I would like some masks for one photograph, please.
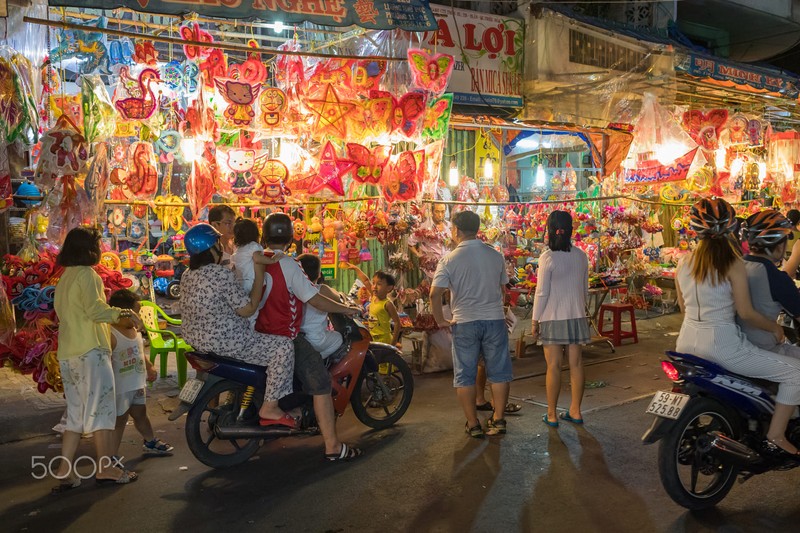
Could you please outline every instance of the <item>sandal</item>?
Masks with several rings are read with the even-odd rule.
[[[58,495],[78,487],[81,485],[81,479],[79,478],[74,480],[70,480],[63,482],[56,486],[51,489],[51,495]]]
[[[362,456],[365,453],[361,449],[349,446],[343,442],[340,452],[336,453],[326,454],[324,455],[324,459],[329,462],[346,461]]]
[[[277,419],[270,419],[260,418],[259,425],[263,427],[274,426],[282,426],[287,427],[291,429],[298,429],[298,423],[296,419],[285,413],[283,416]]]
[[[485,434],[480,422],[476,426],[470,427],[467,421],[465,424],[465,431],[470,437],[475,438],[483,438]]]
[[[511,403],[507,403],[503,413],[508,414],[512,414],[517,412],[521,410],[522,406],[519,404]],[[487,401],[484,404],[476,405],[476,411],[495,411],[491,403]]]
[[[129,471],[125,470],[120,477],[115,479],[109,478],[96,478],[96,484],[99,486],[103,486],[121,484],[128,484],[134,482],[138,480],[138,475],[134,472]]]
[[[800,459],[800,451],[793,453],[790,452],[779,445],[778,442],[783,441],[785,442],[785,439],[780,439],[772,440],[774,439],[765,438],[762,444],[763,448],[770,453],[782,455],[795,459]]]
[[[577,425],[583,425],[584,422],[582,418],[574,418],[567,412],[563,412],[559,414],[559,418]]]
[[[494,420],[493,418],[489,418],[486,422],[487,429],[486,434],[491,436],[498,435],[507,434],[507,425],[505,419]]]

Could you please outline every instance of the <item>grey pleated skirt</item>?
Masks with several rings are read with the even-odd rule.
[[[561,345],[576,344],[586,344],[591,340],[591,336],[588,321],[585,317],[581,318],[540,322],[539,327],[540,332],[539,339],[539,343],[544,345],[551,344]]]

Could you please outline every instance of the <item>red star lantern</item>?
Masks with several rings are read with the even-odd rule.
[[[326,88],[322,99],[307,100],[307,104],[313,113],[317,115],[315,122],[314,127],[318,135],[329,134],[339,139],[345,139],[347,136],[347,131],[345,118],[350,112],[353,107],[353,104],[342,101],[332,86],[329,83]]]
[[[344,186],[341,178],[353,167],[354,163],[350,160],[338,159],[334,146],[329,140],[324,146],[320,155],[320,160],[319,171],[312,178],[307,191],[312,194],[326,187],[338,195],[344,196]]]

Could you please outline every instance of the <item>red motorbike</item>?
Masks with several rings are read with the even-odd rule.
[[[180,393],[181,404],[168,418],[173,421],[188,412],[185,430],[188,448],[200,462],[214,468],[223,468],[243,463],[255,454],[264,441],[283,437],[319,434],[311,396],[295,393],[281,400],[281,407],[286,410],[300,406],[302,412],[299,427],[295,429],[281,426],[260,427],[258,413],[262,402],[266,379],[263,367],[209,353],[189,352],[185,356],[197,373],[197,377],[186,382]],[[337,416],[343,416],[349,402],[357,419],[371,428],[384,429],[396,423],[406,412],[413,397],[413,378],[411,370],[398,349],[386,344],[373,342],[369,332],[363,324],[345,316],[331,314],[333,328],[344,336],[346,355],[330,365],[334,409]]]

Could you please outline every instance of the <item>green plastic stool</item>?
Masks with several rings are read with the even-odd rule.
[[[142,300],[141,305],[140,316],[147,332],[150,342],[150,362],[155,363],[156,358],[160,356],[160,377],[164,378],[167,374],[168,355],[173,352],[176,354],[178,386],[182,387],[187,379],[187,361],[185,357],[185,352],[192,351],[192,347],[172,331],[159,329],[158,322],[159,315],[170,325],[181,326],[182,321],[169,316],[156,304],[150,301]]]

